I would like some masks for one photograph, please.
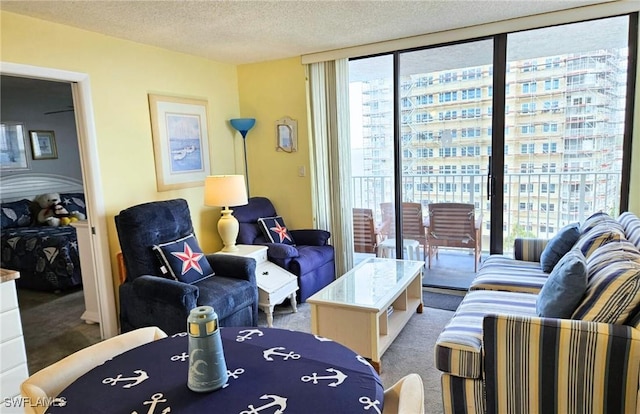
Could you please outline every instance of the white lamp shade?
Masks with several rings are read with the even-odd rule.
[[[243,175],[219,175],[217,176],[207,176],[205,180],[205,205],[209,206],[224,207],[245,205],[249,203]]]

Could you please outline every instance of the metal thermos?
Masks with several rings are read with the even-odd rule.
[[[220,388],[227,383],[228,377],[222,342],[218,322],[218,317],[214,310],[211,306],[201,306],[191,310],[187,320],[189,339],[189,357],[188,388],[196,392],[209,392]]]

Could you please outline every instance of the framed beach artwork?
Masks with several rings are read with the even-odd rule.
[[[26,137],[24,125],[21,123],[14,123],[4,122],[0,124],[0,170],[10,171],[17,170],[28,170],[30,167],[27,152]]]
[[[194,99],[149,94],[149,102],[155,162],[157,187],[158,191],[164,191],[190,187],[203,186],[206,176],[210,174],[209,146],[208,142],[207,101]]]

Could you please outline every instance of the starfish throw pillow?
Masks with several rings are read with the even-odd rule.
[[[189,235],[177,240],[152,246],[160,261],[160,271],[163,276],[186,283],[192,284],[215,274],[201,249],[194,235]]]
[[[287,229],[284,221],[281,216],[276,216],[274,217],[259,218],[258,221],[265,238],[272,243],[279,243],[291,245],[295,245],[295,241],[290,233]]]

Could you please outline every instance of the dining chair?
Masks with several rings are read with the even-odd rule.
[[[422,378],[416,373],[411,373],[402,378],[384,392],[384,405],[382,414],[424,414],[424,392]]]
[[[428,268],[431,268],[431,261],[434,254],[438,257],[438,247],[472,249],[474,254],[474,271],[476,273],[481,256],[482,228],[482,215],[475,217],[475,208],[474,204],[468,203],[433,203],[428,206],[429,213],[427,224],[427,240],[429,253]]]
[[[423,258],[427,256],[427,242],[422,207],[421,203],[407,202],[403,202],[401,211],[402,217],[402,235],[405,249],[411,246],[406,242],[409,240],[417,241],[423,248]],[[382,213],[382,223],[380,231],[385,239],[394,239],[396,234],[395,227],[395,214],[394,203],[388,202],[380,204]],[[416,251],[415,257],[418,259],[418,255]]]
[[[21,395],[32,402],[41,401],[51,401],[65,388],[82,375],[99,365],[119,354],[144,344],[167,337],[167,333],[156,327],[144,327],[118,335],[82,349],[39,371],[27,378],[21,385]],[[25,414],[40,414],[45,412],[48,408],[45,404],[35,405],[25,404]]]
[[[353,208],[353,230],[354,252],[359,253],[373,253],[377,254],[378,245],[380,241],[380,236],[374,222],[373,213],[372,209],[362,208]]]

